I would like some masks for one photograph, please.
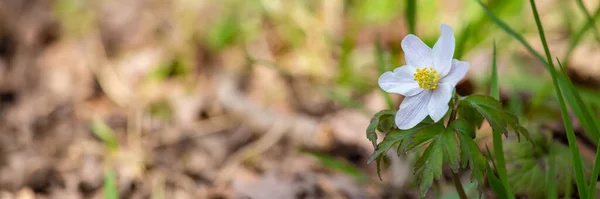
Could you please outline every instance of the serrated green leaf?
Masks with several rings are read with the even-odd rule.
[[[442,172],[443,153],[442,152],[442,143],[435,139],[427,148],[421,157],[417,161],[414,166],[414,170],[416,175],[418,176],[418,180],[420,189],[420,193],[421,197],[424,197],[429,189],[430,189],[434,179],[439,180]]]
[[[551,142],[541,136],[537,136],[532,142],[536,144],[535,147],[529,142],[519,142],[515,140],[507,140],[504,144],[504,152],[506,156],[508,179],[508,184],[515,193],[521,195],[525,195],[529,198],[546,198],[549,177],[557,188],[556,192],[560,195],[566,192],[566,188],[572,186],[573,182],[572,176],[574,171],[571,155],[567,147],[559,143]],[[549,176],[549,169],[553,167],[555,175]],[[551,158],[557,161],[550,161]]]
[[[483,185],[484,180],[485,166],[486,162],[485,158],[482,154],[477,145],[469,136],[465,134],[459,133],[458,137],[460,141],[461,155],[461,166],[466,169],[467,163],[471,168],[471,180],[477,182],[479,188]]]
[[[393,129],[395,124],[394,115],[386,114],[388,115],[381,116],[377,130],[380,132],[388,132]]]
[[[417,147],[428,143],[432,141],[444,132],[444,128],[443,124],[439,123],[435,123],[424,127],[414,135],[412,142],[408,144],[408,145],[404,151],[411,151]]]
[[[454,130],[450,128],[447,128],[443,133],[440,138],[441,144],[442,142],[442,147],[444,154],[444,162],[449,165],[454,172],[458,172],[460,168],[460,150],[458,144],[458,143]]]
[[[377,159],[376,164],[376,171],[378,175],[378,178],[381,180],[383,180],[380,174],[381,170],[381,165],[380,167],[381,161],[383,161],[384,156],[377,156],[376,159]]]
[[[380,118],[385,115],[394,115],[396,111],[392,110],[382,110],[374,115],[372,118],[370,123],[366,130],[366,133],[367,137],[371,142],[374,148],[377,149],[377,135],[376,130],[378,129],[380,121]]]
[[[380,171],[380,163],[385,155],[393,146],[397,146],[402,149],[405,149],[407,145],[411,142],[415,133],[419,131],[424,127],[429,125],[425,123],[421,123],[411,129],[405,130],[395,129],[385,135],[384,140],[378,144],[376,149],[373,153],[369,158],[368,163],[377,160],[377,170],[378,176],[381,180]]]
[[[458,112],[458,116],[460,119],[464,119],[466,121],[470,124],[469,126],[475,127],[474,129],[473,127],[473,132],[481,127],[482,124],[484,119],[482,115],[477,112],[477,110],[470,106],[460,105],[459,103]]]
[[[526,129],[521,128],[517,117],[506,111],[502,110],[501,104],[496,100],[490,96],[476,95],[471,95],[461,100],[459,106],[469,106],[476,110],[480,114],[488,121],[493,130],[500,132],[505,135],[509,134],[508,133],[508,128],[512,129],[519,139],[522,133],[528,138],[530,137]]]
[[[469,123],[466,120],[462,119],[456,119],[450,124],[450,128],[454,129],[455,130],[459,133],[466,135],[464,136],[468,136],[472,139],[475,139],[476,135],[474,129],[470,127]]]

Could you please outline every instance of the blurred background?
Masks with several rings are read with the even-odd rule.
[[[380,74],[406,63],[399,43],[411,31],[432,47],[437,39],[440,24],[445,23],[453,27],[457,40],[455,58],[472,63],[470,71],[457,88],[458,94],[488,93],[493,42],[497,43],[502,103],[520,117],[532,133],[551,135],[555,147],[565,151],[566,136],[548,72],[521,45],[496,26],[473,0],[420,0],[413,6],[403,0],[14,0],[0,0],[0,198],[30,199],[35,198],[142,198],[163,199],[178,198],[418,198],[418,187],[412,175],[413,155],[397,155],[391,152],[382,168],[382,181],[377,176],[375,164],[366,164],[373,148],[364,133],[371,116],[379,110],[390,108],[376,82]],[[584,12],[575,0],[538,0],[537,4],[553,55],[560,58],[590,109],[596,113],[600,107],[600,38],[597,28],[587,26]],[[525,37],[539,52],[543,52],[528,3],[524,0],[488,0],[487,5],[497,15]],[[517,194],[533,196],[545,186],[537,186],[544,164],[523,167],[523,161],[535,162],[546,156],[537,154],[507,155],[509,174]],[[457,198],[447,173],[427,196],[433,198]],[[586,160],[593,161],[596,147],[575,121],[581,153]],[[485,123],[476,136],[482,151],[491,142],[491,129]],[[600,1],[584,0],[584,5],[592,18],[600,19]],[[468,191],[476,189],[465,171],[463,183]],[[508,142],[512,151],[528,151],[527,146]],[[570,175],[569,157],[558,156],[568,165],[558,174]],[[396,109],[403,98],[393,93],[391,103]],[[414,16],[417,21],[412,31],[409,27],[406,16]],[[568,181],[558,185],[570,190],[574,183]],[[484,187],[485,198],[495,197]]]

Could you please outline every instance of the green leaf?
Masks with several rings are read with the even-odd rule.
[[[442,142],[442,147],[444,154],[444,162],[449,165],[454,172],[458,172],[460,168],[460,150],[458,144],[458,143],[454,130],[450,128],[447,128],[443,133],[440,138],[441,144]]]
[[[472,139],[475,139],[476,135],[474,129],[470,127],[468,122],[465,121],[467,120],[461,119],[456,119],[450,124],[450,128],[451,128],[457,131],[457,132],[469,137]]]
[[[109,169],[108,168],[105,172],[104,178],[103,193],[103,198],[106,199],[118,199],[119,197],[117,182],[115,175],[113,171]]]
[[[469,123],[469,127],[470,129],[471,127],[474,134],[475,130],[480,128],[482,124],[484,119],[482,115],[477,112],[477,110],[470,106],[459,106],[458,109],[458,118],[463,119]]]
[[[367,128],[366,133],[367,137],[371,142],[374,148],[377,149],[377,135],[376,131],[379,126],[380,120],[381,117],[387,115],[394,115],[396,111],[392,110],[382,110],[374,115],[368,127]]]
[[[507,140],[504,144],[504,152],[506,156],[508,177],[508,183],[513,191],[518,194],[526,196],[529,198],[548,198],[547,191],[548,186],[554,186],[558,195],[562,195],[566,192],[566,188],[572,186],[573,182],[573,164],[571,154],[567,147],[562,144],[554,142],[550,139],[547,139],[540,134],[535,134],[533,141],[535,146],[528,142],[519,142],[515,140]]]
[[[439,180],[442,172],[443,153],[442,152],[442,143],[435,139],[427,148],[421,157],[417,161],[414,166],[414,170],[417,177],[420,189],[420,193],[421,197],[424,197],[429,189],[430,189],[434,179]]]
[[[395,120],[394,115],[387,114],[380,117],[379,125],[378,126],[377,131],[382,132],[388,132],[393,129],[395,124]]]
[[[380,179],[381,179],[380,172],[380,162],[388,151],[394,146],[398,146],[401,151],[405,151],[407,145],[412,142],[413,136],[416,133],[420,131],[423,127],[429,125],[425,123],[420,123],[420,124],[411,129],[405,130],[395,129],[387,133],[383,141],[377,145],[376,149],[370,157],[367,163],[377,160],[377,172]]]
[[[458,137],[460,141],[461,155],[461,163],[463,168],[466,168],[467,164],[471,166],[471,180],[477,182],[479,188],[483,185],[484,179],[486,161],[484,157],[476,143],[467,134],[459,133]]]
[[[112,129],[101,120],[99,119],[94,119],[91,124],[91,129],[94,134],[95,135],[101,140],[105,143],[109,150],[116,150],[119,148],[119,144],[116,136]]]
[[[411,151],[417,147],[428,143],[432,141],[444,132],[444,128],[443,124],[439,123],[434,123],[423,128],[416,134],[415,135],[412,141],[407,147],[404,152],[409,151]]]
[[[505,135],[509,134],[508,133],[508,128],[512,129],[519,138],[523,133],[528,139],[529,137],[527,130],[519,125],[518,118],[510,113],[502,110],[501,105],[498,101],[489,96],[477,95],[472,95],[465,98],[460,101],[459,106],[469,106],[476,110],[488,121],[493,130],[500,132]]]

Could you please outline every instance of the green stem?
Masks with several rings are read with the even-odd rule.
[[[461,199],[468,199],[468,198],[460,181],[460,179],[457,173],[456,173],[451,169],[450,169],[452,176],[452,180],[455,187],[460,198]],[[455,91],[453,95],[453,100],[451,113],[449,119],[447,123],[447,126],[451,126],[449,125],[456,119],[458,103],[458,96]]]
[[[458,174],[451,170],[452,178],[453,183],[455,187],[460,198],[461,199],[468,199],[468,198],[460,181]]]

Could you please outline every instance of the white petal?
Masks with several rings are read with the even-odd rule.
[[[455,39],[453,31],[451,27],[445,24],[440,25],[441,34],[438,40],[434,46],[432,50],[433,60],[433,66],[438,72],[443,77],[450,71],[451,63],[455,49]]]
[[[414,67],[407,65],[396,68],[393,72],[386,72],[380,76],[378,82],[380,87],[387,92],[400,94],[406,96],[412,96],[417,94],[423,91],[423,89],[419,87],[418,82],[414,80],[414,74],[416,70]]]
[[[453,58],[452,62],[452,66],[450,72],[445,76],[441,78],[440,83],[444,83],[452,85],[452,87],[456,86],[456,84],[462,80],[466,74],[469,68],[470,64],[467,62],[459,61]]]
[[[431,96],[431,91],[424,91],[419,94],[414,96],[407,97],[403,100],[397,113],[395,116],[395,122],[399,129],[409,129],[415,126],[423,120],[428,114],[426,108]]]
[[[437,122],[444,117],[449,108],[448,103],[452,96],[453,86],[449,84],[439,83],[436,89],[433,90],[431,98],[428,103],[427,107],[427,111],[434,122]]]
[[[413,66],[417,68],[427,67],[431,67],[433,63],[432,60],[432,52],[431,48],[424,43],[415,35],[409,34],[401,41],[401,46],[405,54],[405,58],[407,65]]]

